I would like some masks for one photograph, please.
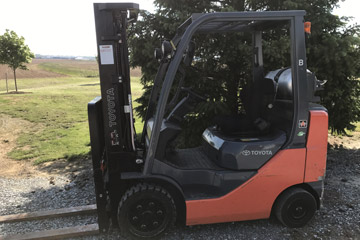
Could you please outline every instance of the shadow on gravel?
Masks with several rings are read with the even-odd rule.
[[[7,185],[7,190],[2,189],[2,195],[0,199],[4,202],[0,203],[0,215],[4,215],[55,209],[95,204],[95,197],[91,166],[89,158],[79,161],[58,163],[57,167],[65,167],[56,171],[54,165],[48,168],[45,166],[41,169],[44,171],[49,171],[49,176],[46,177],[42,176],[29,178],[13,179],[0,179],[0,186]],[[98,221],[95,213],[90,215],[85,215],[41,220],[13,223],[0,223],[0,235],[22,234],[22,233],[62,228],[91,224]]]
[[[67,156],[67,159],[59,159],[54,161],[42,163],[38,165],[37,164],[37,169],[43,172],[45,172],[49,174],[69,174],[73,172],[77,172],[90,171],[92,172],[92,162],[89,154],[82,154],[78,155],[73,155]],[[92,174],[91,177],[92,179]]]
[[[86,205],[91,202],[92,196],[78,196],[80,195],[85,195],[80,193],[75,193],[71,191],[65,192],[62,187],[54,187],[45,190],[42,188],[38,188],[29,193],[22,194],[21,198],[26,199],[26,203],[19,205],[15,205],[16,213],[40,211],[74,206]],[[29,232],[41,231],[69,227],[91,224],[97,222],[97,218],[95,214],[84,215],[38,220],[11,223],[6,223],[0,224],[0,235],[4,235],[23,234]],[[10,212],[13,212],[13,209],[9,209]]]
[[[93,204],[95,203],[95,199],[93,177],[92,171],[89,160],[84,160],[84,162],[73,162],[69,163],[62,169],[55,169],[53,164],[48,170],[46,166],[41,169],[45,171],[49,170],[49,175],[45,177],[41,175],[39,177],[15,179],[5,179],[9,185],[9,191],[4,192],[9,194],[8,197],[18,197],[19,203],[11,204],[8,207],[8,214],[16,212],[25,212],[52,209],[69,207]],[[60,162],[57,166],[63,166]],[[20,196],[14,196],[15,192]]]

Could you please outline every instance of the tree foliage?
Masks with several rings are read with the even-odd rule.
[[[31,52],[29,47],[25,44],[25,40],[22,36],[20,37],[13,31],[7,29],[5,33],[0,36],[0,63],[8,65],[12,69],[14,73],[14,78],[15,82],[16,92],[18,91],[17,87],[16,76],[16,69],[28,70],[26,63],[30,63],[33,57],[34,59],[35,55]]]
[[[196,1],[188,0],[154,0],[158,10],[153,14],[145,11],[141,11],[141,19],[132,28],[133,33],[130,38],[131,56],[131,66],[141,66],[143,75],[142,80],[146,93],[138,100],[140,105],[136,110],[140,116],[144,116],[149,94],[158,65],[153,57],[153,51],[155,47],[159,47],[162,40],[172,38],[178,26],[195,12],[234,11],[269,11],[302,9],[307,11],[306,20],[312,22],[312,33],[306,40],[307,50],[308,68],[316,74],[318,78],[328,80],[322,95],[322,102],[329,111],[330,121],[330,127],[333,132],[344,133],[346,129],[354,129],[352,123],[360,120],[360,84],[358,79],[360,75],[360,53],[359,26],[347,26],[349,18],[340,18],[332,14],[332,10],[337,6],[339,0],[267,0],[263,1],[251,0],[200,0]],[[238,98],[238,90],[251,76],[250,64],[248,59],[251,58],[251,50],[248,44],[234,44],[234,39],[241,39],[245,43],[250,41],[249,36],[238,34],[232,34],[225,36],[220,34],[209,36],[195,37],[195,42],[202,48],[197,48],[196,55],[202,58],[194,64],[195,69],[200,68],[202,72],[190,70],[190,76],[186,78],[186,84],[193,87],[210,96],[213,102],[200,104],[201,112],[209,118],[212,116],[228,110],[242,112],[241,103]],[[264,61],[266,70],[273,70],[277,68],[289,66],[289,57],[285,53],[289,47],[289,43],[280,29],[264,36]],[[197,129],[199,124],[205,126],[204,121],[193,121],[193,129]],[[217,81],[210,81],[204,76],[213,77]],[[198,114],[196,118],[202,118]],[[216,59],[215,55],[221,57]]]

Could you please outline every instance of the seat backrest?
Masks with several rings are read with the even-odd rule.
[[[261,78],[257,83],[250,85],[245,86],[240,92],[240,96],[247,115],[253,120],[254,120],[260,117],[264,117],[264,115],[267,110],[267,108],[271,107],[275,99],[277,87],[277,85],[275,81],[271,79],[267,78]]]
[[[273,106],[270,106],[274,103],[276,94],[277,86],[276,82],[274,80],[266,78],[264,78],[261,82],[259,87],[260,97],[260,111],[262,111],[266,108],[270,108]]]
[[[291,130],[294,110],[292,95],[291,68],[282,68],[268,73],[265,78],[271,79],[276,83],[277,87],[272,108],[267,111],[266,116],[267,120],[276,128],[280,129],[284,131],[288,134]]]

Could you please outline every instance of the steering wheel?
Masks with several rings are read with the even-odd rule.
[[[207,98],[200,95],[192,91],[191,88],[189,88],[181,87],[181,90],[189,94],[191,98],[192,97],[194,100],[201,101],[206,101],[207,99]]]

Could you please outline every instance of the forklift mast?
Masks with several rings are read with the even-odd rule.
[[[94,7],[98,55],[98,61],[100,77],[101,97],[97,97],[88,104],[89,125],[91,142],[91,149],[97,207],[99,228],[100,232],[106,232],[109,227],[109,215],[107,210],[110,209],[109,202],[113,204],[118,201],[117,190],[121,172],[134,170],[137,166],[135,162],[136,158],[135,138],[135,134],[131,95],[128,48],[127,43],[127,27],[130,22],[136,21],[139,7],[136,3],[94,3]]]
[[[135,151],[134,134],[135,136],[132,107],[130,81],[129,62],[127,39],[127,28],[130,21],[136,20],[136,12],[139,8],[138,4],[132,3],[95,3],[94,5],[99,66],[101,89],[104,123],[105,144],[107,152],[131,152]],[[127,17],[130,11],[130,19]]]

